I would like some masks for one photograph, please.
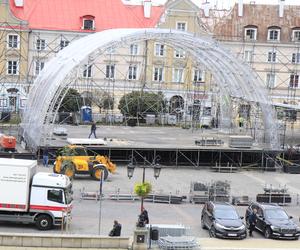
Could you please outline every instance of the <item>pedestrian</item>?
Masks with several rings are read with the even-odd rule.
[[[114,220],[114,224],[112,230],[110,231],[109,236],[114,237],[120,236],[121,235],[121,231],[122,225],[116,220]]]
[[[92,134],[93,134],[96,139],[97,139],[96,132],[96,124],[93,120],[91,127],[91,131],[88,138],[90,138]]]
[[[255,228],[257,221],[257,209],[255,208],[254,207],[250,215],[249,216],[248,220],[249,222],[249,236],[252,237],[253,237],[252,233],[255,229]]]
[[[141,217],[144,223],[145,224],[149,224],[149,218],[147,210],[144,208],[142,210]]]
[[[239,126],[241,129],[244,125],[244,119],[240,114],[239,121]]]
[[[44,167],[48,167],[49,155],[48,157],[49,152],[48,151],[48,147],[46,146],[43,151],[43,165]]]

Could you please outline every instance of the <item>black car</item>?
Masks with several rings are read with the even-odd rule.
[[[203,229],[208,229],[210,237],[231,238],[235,238],[242,239],[246,238],[247,234],[246,231],[246,227],[242,220],[244,217],[240,217],[234,207],[228,203],[208,202],[204,206],[202,211],[201,220],[201,224]]]
[[[248,208],[246,212],[245,219],[248,226],[249,224],[248,219],[250,214],[252,213],[253,209],[257,209],[257,222],[255,228],[264,234],[265,238],[278,238],[295,239],[299,239],[300,233],[300,227],[293,221],[291,216],[288,216],[284,209],[279,206],[275,204],[270,204],[252,203]]]

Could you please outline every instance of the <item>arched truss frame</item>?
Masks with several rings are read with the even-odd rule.
[[[26,108],[22,118],[22,122],[23,136],[29,147],[35,148],[46,143],[47,136],[51,136],[51,133],[57,112],[65,93],[69,86],[76,77],[76,71],[88,56],[90,61],[95,60],[109,49],[116,48],[147,40],[154,40],[185,51],[191,56],[195,64],[204,65],[213,75],[221,91],[223,99],[239,98],[260,105],[263,117],[265,136],[265,142],[269,143],[272,148],[278,148],[278,137],[275,119],[275,111],[268,96],[267,90],[259,77],[246,63],[239,60],[228,50],[219,45],[217,42],[209,37],[198,37],[189,33],[166,29],[113,29],[89,35],[72,43],[62,51],[46,65],[44,69],[35,82],[30,92]],[[221,126],[226,128],[230,126],[230,107],[226,100],[221,103]]]

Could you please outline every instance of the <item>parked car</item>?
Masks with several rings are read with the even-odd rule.
[[[292,216],[288,216],[284,209],[276,204],[265,204],[256,202],[251,204],[246,211],[245,219],[248,226],[249,224],[248,219],[254,208],[257,209],[257,218],[256,229],[264,234],[265,238],[276,238],[295,239],[299,239],[300,233],[300,227],[292,220]]]
[[[246,227],[242,220],[244,218],[239,216],[236,210],[233,206],[228,203],[212,202],[207,202],[204,206],[202,211],[201,220],[201,224],[203,229],[208,229],[210,237],[231,238],[235,238],[242,239],[246,238],[247,234],[246,231]]]

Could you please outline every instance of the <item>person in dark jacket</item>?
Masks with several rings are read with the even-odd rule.
[[[88,138],[90,138],[92,134],[93,134],[96,139],[97,139],[96,132],[96,124],[93,120],[91,127],[91,131]]]
[[[110,231],[109,236],[114,237],[120,236],[121,234],[121,229],[122,227],[120,223],[116,220],[114,220],[114,222],[113,229]]]
[[[46,146],[43,151],[43,165],[44,167],[48,167],[49,155],[48,156],[49,152],[48,147]]]
[[[249,236],[252,237],[253,237],[252,232],[255,230],[255,226],[257,222],[257,209],[254,208],[252,211],[252,213],[250,214],[248,219],[249,223]]]
[[[142,217],[145,224],[149,224],[149,218],[147,210],[144,208],[143,209],[143,210],[141,214],[141,218]]]

